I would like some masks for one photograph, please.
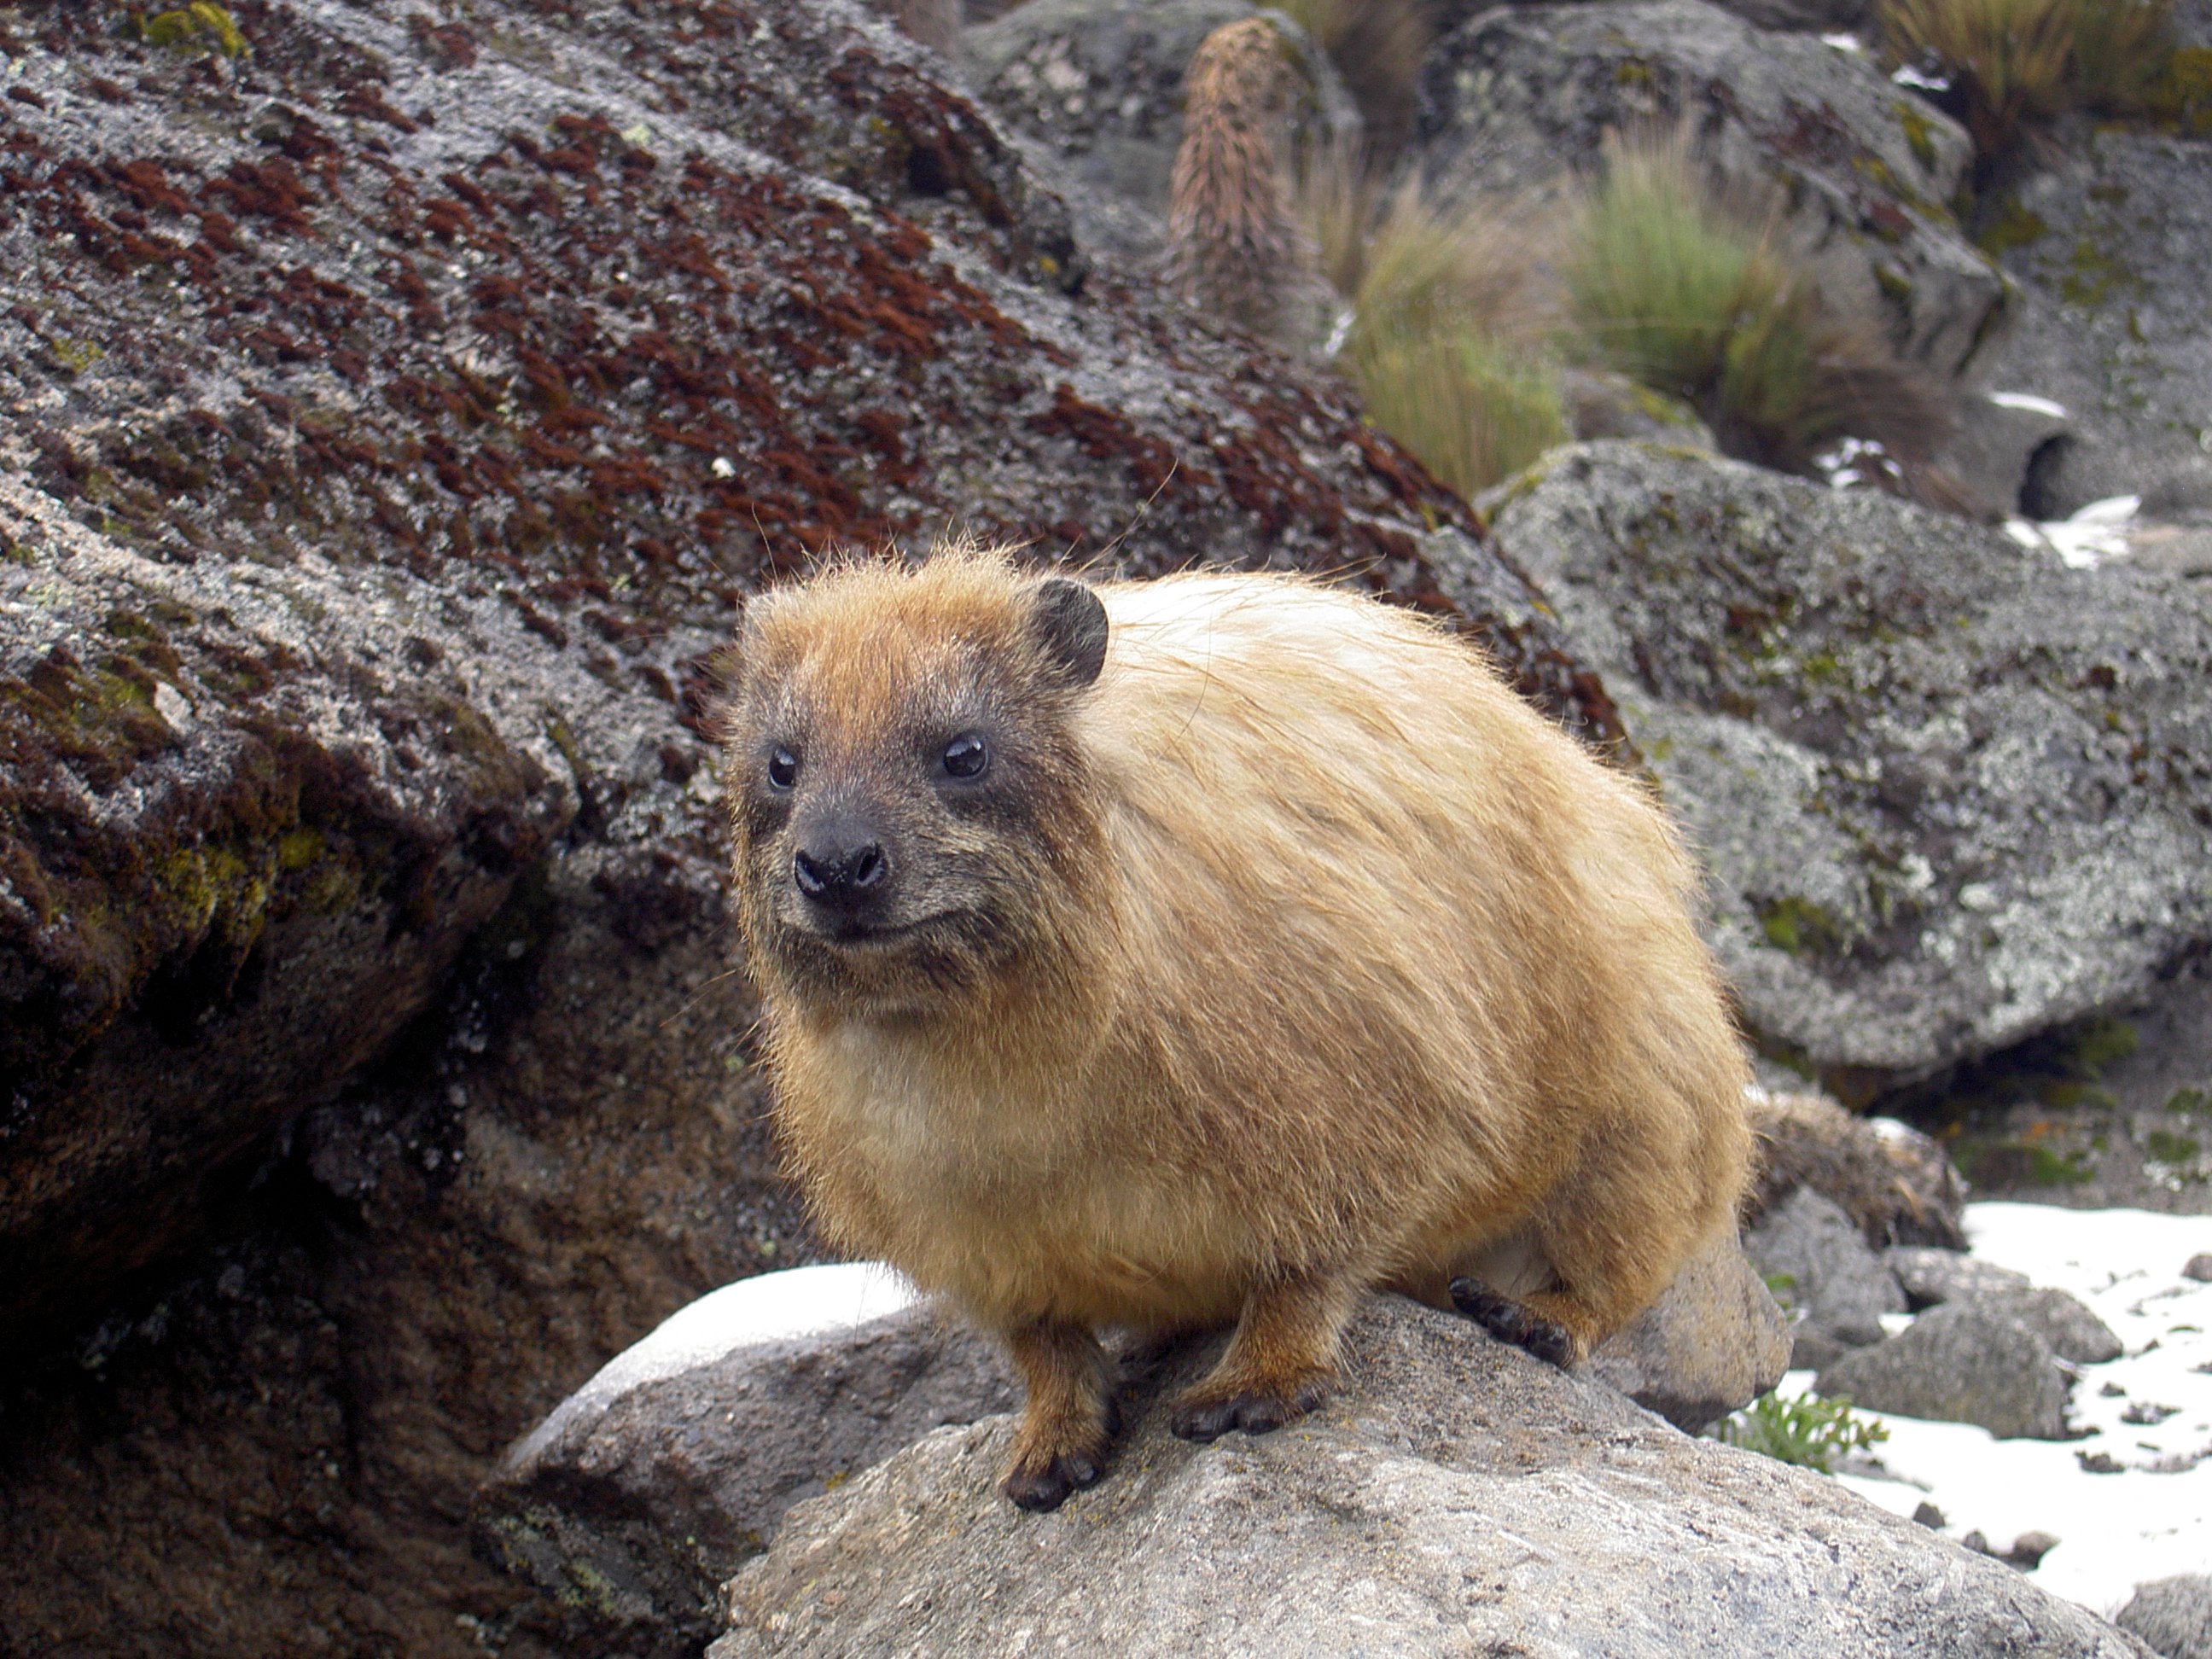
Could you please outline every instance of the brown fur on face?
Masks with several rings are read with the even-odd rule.
[[[1473,1273],[1575,1356],[1624,1324],[1733,1213],[1745,1170],[1744,1059],[1687,908],[1692,873],[1651,801],[1522,703],[1473,651],[1411,614],[1303,581],[1209,574],[1096,589],[1110,625],[1095,683],[1068,669],[1042,586],[997,556],[954,550],[917,569],[862,564],[769,597],[749,615],[728,732],[740,917],[767,999],[780,1127],[793,1167],[836,1243],[889,1261],[1006,1335],[1031,1389],[1007,1492],[1045,1508],[1103,1470],[1110,1409],[1095,1331],[1238,1326],[1218,1370],[1175,1407],[1175,1427],[1194,1438],[1274,1427],[1322,1395],[1357,1293],[1387,1285],[1441,1304],[1454,1277]],[[790,872],[805,815],[859,800],[906,886],[882,900],[895,935],[845,945],[811,921]],[[991,738],[990,794],[962,795],[933,770],[949,738],[974,727]],[[779,745],[800,763],[788,791],[765,781]]]

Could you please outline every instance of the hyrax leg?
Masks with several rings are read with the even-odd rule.
[[[1211,1373],[1173,1402],[1169,1425],[1175,1434],[1188,1439],[1208,1443],[1234,1427],[1253,1435],[1270,1431],[1310,1410],[1325,1397],[1334,1380],[1339,1342],[1356,1297],[1355,1282],[1343,1276],[1300,1275],[1275,1279],[1257,1287],[1249,1296],[1228,1347]]]
[[[1117,1427],[1105,1356],[1090,1331],[1077,1323],[1041,1320],[1008,1331],[1005,1338],[1027,1387],[1027,1403],[1000,1489],[1013,1504],[1030,1510],[1048,1510],[1058,1507],[1074,1489],[1093,1486],[1104,1474],[1107,1450]]]

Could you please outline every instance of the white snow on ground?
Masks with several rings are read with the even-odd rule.
[[[2139,496],[2130,495],[2107,498],[2087,504],[2068,520],[2040,522],[2016,517],[2005,520],[2005,531],[2023,547],[2051,549],[2070,568],[2093,568],[2112,558],[2124,556],[2131,550],[2130,532],[2141,504]]]
[[[714,1360],[740,1346],[787,1340],[845,1328],[899,1310],[917,1299],[912,1285],[884,1263],[860,1262],[811,1266],[775,1272],[736,1281],[689,1304],[608,1363],[533,1431],[514,1455],[524,1457],[556,1435],[567,1422],[635,1388]]]
[[[2064,406],[2052,400],[2033,394],[2005,392],[1994,392],[1987,394],[1990,402],[2000,407],[2035,413],[2058,419],[2069,418],[2069,412]]]
[[[2083,1368],[2071,1394],[2070,1420],[2090,1436],[2066,1443],[1996,1439],[1979,1428],[1865,1413],[1891,1431],[1875,1454],[1893,1480],[1848,1473],[1837,1478],[1882,1507],[1908,1516],[1924,1500],[1943,1510],[1952,1538],[1977,1529],[2001,1553],[2024,1532],[2043,1530],[2061,1539],[2030,1577],[2043,1588],[2111,1617],[2141,1582],[2212,1567],[2212,1285],[2185,1279],[2179,1269],[2193,1255],[2212,1250],[2212,1218],[1995,1202],[1968,1205],[1965,1220],[1975,1257],[2027,1273],[2034,1284],[2069,1290],[2098,1312],[2126,1346],[2121,1359]],[[2115,1474],[2085,1472],[2075,1455],[2103,1453],[2122,1467]],[[2124,1423],[2123,1413],[2144,1407],[2175,1408],[2157,1424]],[[1781,1391],[1792,1395],[1809,1389],[1812,1372],[1790,1372]]]

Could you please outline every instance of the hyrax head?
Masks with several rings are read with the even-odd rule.
[[[738,673],[722,726],[740,918],[757,969],[772,992],[825,1012],[883,1018],[916,1014],[1049,963],[1096,869],[1099,832],[1070,717],[1103,668],[1108,623],[1100,599],[1079,582],[1024,575],[997,556],[956,550],[915,569],[886,562],[850,565],[751,605],[738,644]]]

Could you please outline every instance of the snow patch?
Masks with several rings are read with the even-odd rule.
[[[2125,556],[2131,550],[2130,532],[2142,501],[2137,495],[2110,497],[2087,504],[2069,520],[2039,522],[2015,517],[2006,520],[2004,528],[2015,542],[2025,547],[2046,549],[2056,553],[2065,565],[2073,568],[2093,568],[2112,559]]]
[[[2069,412],[2061,404],[2052,400],[2027,393],[1996,392],[1987,394],[1988,401],[2000,407],[2035,413],[2058,419],[2070,418]]]
[[[1978,1529],[2000,1553],[2027,1531],[2048,1531],[2061,1540],[2029,1576],[2041,1587],[2110,1618],[2142,1582],[2203,1569],[2212,1553],[2212,1285],[2184,1279],[2180,1269],[2192,1255],[2212,1249],[2212,1218],[2123,1210],[2076,1211],[2031,1204],[1986,1202],[1966,1206],[1964,1220],[1975,1258],[2027,1273],[2035,1285],[2067,1290],[2091,1307],[2125,1344],[2122,1358],[2079,1369],[2069,1418],[2085,1437],[2070,1441],[1996,1440],[1981,1428],[1862,1412],[1889,1428],[1890,1438],[1878,1448],[1880,1471],[1844,1472],[1837,1478],[1883,1508],[1907,1516],[1924,1500],[1942,1510],[1950,1537]],[[1780,1391],[1788,1396],[1810,1391],[1812,1372],[1790,1372]],[[2112,1473],[2092,1473],[2082,1460],[2110,1463]]]

